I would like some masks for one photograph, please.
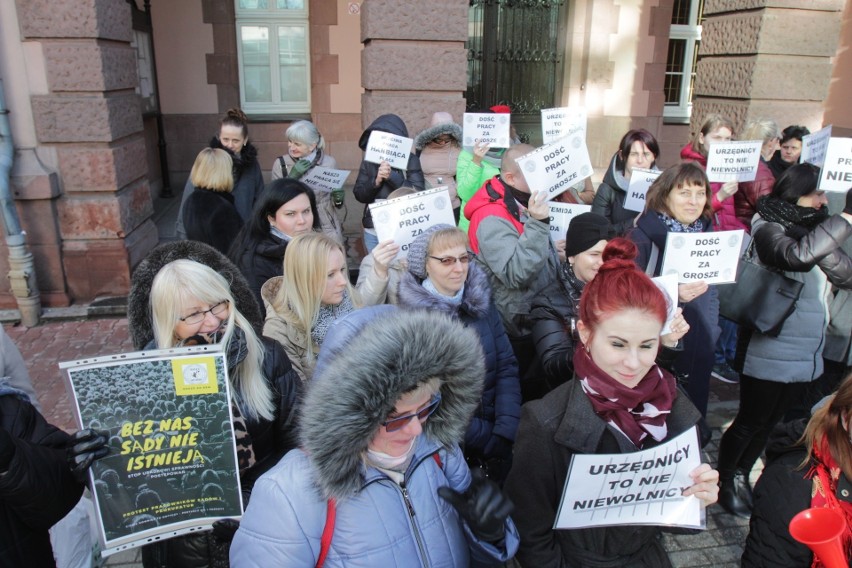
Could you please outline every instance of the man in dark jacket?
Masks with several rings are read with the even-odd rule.
[[[10,386],[6,377],[0,379],[0,534],[0,567],[55,567],[48,530],[71,510],[79,500],[83,490],[83,484],[76,481],[67,465],[65,448],[70,436],[46,422],[23,392]]]

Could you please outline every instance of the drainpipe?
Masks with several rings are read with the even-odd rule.
[[[31,327],[38,325],[41,313],[40,295],[37,284],[32,255],[26,248],[25,234],[21,228],[11,191],[10,176],[14,155],[14,148],[8,116],[9,112],[6,108],[2,79],[0,79],[0,210],[2,214],[10,268],[8,277],[10,281],[12,293],[16,299],[21,316],[21,321],[24,326]]]

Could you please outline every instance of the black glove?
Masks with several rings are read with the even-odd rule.
[[[224,518],[214,522],[212,525],[213,536],[222,541],[228,542],[232,541],[234,536],[240,525],[240,520],[229,518]]]
[[[852,189],[848,189],[846,193],[845,207],[842,212],[852,215]]]
[[[86,483],[88,469],[96,459],[100,459],[109,453],[107,433],[89,428],[79,431],[72,435],[66,446],[66,460],[75,479],[81,483]]]
[[[470,486],[463,494],[445,486],[438,489],[438,495],[452,505],[477,537],[487,542],[493,543],[502,540],[505,534],[504,524],[513,509],[513,504],[500,490],[496,483],[487,479],[483,471],[475,468],[471,473],[472,479]]]
[[[11,462],[14,456],[16,447],[12,438],[5,428],[0,428],[0,472],[4,472],[8,471]]]

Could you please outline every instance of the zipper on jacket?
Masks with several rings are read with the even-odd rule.
[[[409,514],[409,518],[422,560],[424,567],[428,568],[429,564],[423,541],[415,520],[415,512],[412,504],[410,500],[408,491],[404,481],[401,481],[398,486],[401,492]]]

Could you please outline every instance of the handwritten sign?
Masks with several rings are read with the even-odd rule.
[[[717,284],[734,282],[736,278],[737,266],[739,262],[744,231],[740,230],[705,233],[686,233],[668,232],[661,275],[676,274],[680,283],[703,281],[709,284]]]
[[[571,220],[577,215],[591,211],[591,205],[575,204],[570,204],[555,202],[549,202],[550,212],[550,234],[553,241],[561,240],[566,238],[566,233]]]
[[[443,186],[394,199],[380,201],[369,205],[379,242],[391,239],[401,248],[397,258],[405,258],[409,245],[425,230],[437,224],[446,224],[455,226],[452,204],[447,187]]]
[[[823,165],[819,189],[829,191],[846,192],[852,185],[852,138],[831,138],[828,144]]]
[[[463,146],[472,148],[476,142],[487,143],[493,148],[508,148],[510,144],[510,115],[501,113],[465,113],[463,119]]]
[[[624,204],[624,208],[628,210],[640,212],[644,211],[646,202],[647,193],[649,188],[662,172],[657,170],[653,170],[638,168],[634,168],[631,175],[630,182]]]
[[[528,154],[516,159],[531,190],[536,191],[547,191],[547,200],[551,200],[556,196],[569,189],[579,181],[591,175],[593,171],[583,134],[577,133],[560,139],[554,143],[543,146]]]
[[[543,143],[550,144],[563,137],[577,133],[581,133],[584,138],[587,127],[587,113],[585,108],[575,108],[564,107],[560,108],[542,109],[541,114]]]
[[[751,181],[755,179],[763,141],[755,141],[736,141],[711,144],[708,151],[706,173],[710,182],[722,182],[733,181],[742,182]]]
[[[700,465],[700,448],[695,427],[667,442],[645,451],[622,454],[573,454],[553,529],[570,529],[605,526],[638,524],[706,528],[701,513],[701,503],[694,495],[683,497],[682,492],[694,483],[688,474]]]
[[[802,150],[800,158],[800,163],[810,163],[822,167],[825,161],[826,154],[833,126],[829,125],[816,132],[806,135],[802,137]]]
[[[399,136],[381,131],[373,130],[368,141],[364,160],[371,163],[379,164],[384,161],[388,162],[392,168],[403,170],[407,170],[409,158],[413,144],[413,139]]]
[[[313,189],[318,191],[331,192],[341,188],[345,184],[346,180],[351,172],[348,170],[343,170],[320,167],[314,167],[299,180]]]

